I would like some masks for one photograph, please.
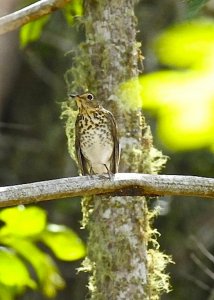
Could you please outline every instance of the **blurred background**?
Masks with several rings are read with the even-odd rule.
[[[214,1],[196,0],[189,1],[175,0],[140,0],[136,8],[139,32],[137,39],[142,42],[142,52],[145,57],[144,64],[145,70],[140,79],[142,83],[142,106],[154,137],[154,145],[169,157],[164,174],[192,175],[210,177],[214,176],[214,21]],[[65,122],[60,119],[61,109],[61,102],[66,100],[67,89],[64,77],[67,70],[71,67],[79,43],[84,40],[84,32],[82,27],[77,25],[79,17],[82,13],[81,3],[75,0],[64,9],[29,25],[23,27],[21,31],[17,31],[0,36],[0,186],[19,184],[77,175],[77,168],[68,155],[65,131]],[[172,292],[167,295],[163,295],[161,299],[183,300],[188,299],[214,299],[214,206],[214,200],[189,197],[164,197],[157,200],[151,200],[151,207],[160,206],[160,214],[156,219],[154,225],[162,235],[159,239],[162,251],[173,256],[174,263],[167,268],[171,276]],[[47,218],[50,223],[63,224],[71,228],[86,242],[88,232],[80,229],[81,213],[80,198],[39,203],[39,206],[47,211]],[[87,275],[82,272],[77,274],[76,268],[80,266],[81,260],[71,262],[56,260],[57,265],[67,285],[52,299],[85,299],[87,295]],[[18,9],[31,2],[20,0],[0,0],[0,15],[2,16]],[[18,299],[48,299],[41,293],[28,289]]]

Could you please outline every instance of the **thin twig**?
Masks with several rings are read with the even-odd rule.
[[[119,195],[130,195],[134,196],[141,195],[157,196],[160,195],[175,195],[192,196],[214,198],[214,179],[201,177],[191,176],[165,175],[155,175],[128,173],[118,173],[112,179],[105,178],[101,178],[98,176],[84,176],[65,178],[59,179],[12,186],[0,187],[0,207],[22,204],[27,204],[35,202],[71,197],[100,194],[110,194],[114,196]]]
[[[198,279],[195,277],[189,274],[187,275],[185,275],[185,277],[186,279],[191,281],[192,282],[200,288],[206,291],[210,291],[212,289],[208,286],[210,285],[208,285],[199,279]]]
[[[191,254],[191,258],[198,267],[207,275],[212,279],[214,280],[214,272],[213,272],[198,258],[195,254]]]
[[[195,238],[197,237],[192,236],[194,237],[191,237],[194,242],[199,250],[201,251],[201,253],[213,263],[214,263],[214,257],[205,247],[200,241]]]
[[[58,9],[63,7],[72,0],[41,0],[24,8],[20,10],[2,17],[0,19],[0,34],[4,34],[5,33],[16,29],[23,25],[40,18],[53,12]]]

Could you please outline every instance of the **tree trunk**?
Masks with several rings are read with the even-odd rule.
[[[134,6],[137,0],[101,0],[97,1],[87,0],[85,4],[85,16],[84,20],[86,36],[86,42],[82,44],[75,61],[75,65],[71,70],[74,80],[69,87],[70,91],[88,90],[94,93],[101,104],[106,108],[112,111],[118,123],[121,148],[121,156],[120,171],[133,172],[153,173],[165,162],[165,158],[161,156],[159,152],[152,147],[152,138],[149,128],[145,123],[141,109],[141,102],[137,79],[142,56],[140,54],[139,45],[136,41],[136,19],[134,13]],[[84,223],[89,228],[88,255],[83,267],[91,272],[89,287],[91,294],[91,299],[159,299],[152,296],[154,289],[157,296],[157,289],[150,287],[152,278],[149,274],[148,255],[147,245],[152,233],[149,224],[150,215],[148,211],[145,197],[100,197],[96,196],[91,199],[85,198],[83,202]],[[70,150],[72,154],[73,141],[72,122],[71,117],[67,124],[67,133],[69,140]],[[130,93],[130,85],[120,86],[129,80],[135,78]],[[156,160],[158,155],[161,160]]]

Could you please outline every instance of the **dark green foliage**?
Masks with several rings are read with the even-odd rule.
[[[187,2],[187,17],[190,18],[196,17],[200,12],[201,10],[209,0],[186,0]]]

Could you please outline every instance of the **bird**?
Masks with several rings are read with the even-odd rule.
[[[75,100],[78,108],[78,114],[75,123],[75,149],[77,161],[81,171],[82,175],[103,175],[107,175],[110,179],[113,173],[114,174],[118,172],[119,156],[120,156],[119,149],[119,142],[116,122],[112,113],[101,106],[96,100],[94,95],[90,92],[86,92],[81,94],[70,94],[68,97]]]

